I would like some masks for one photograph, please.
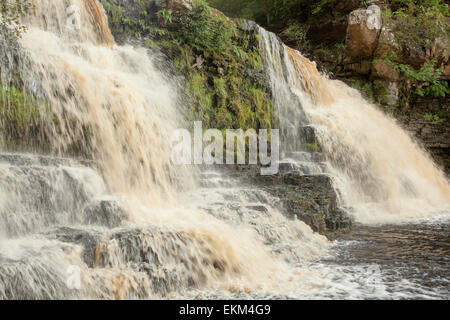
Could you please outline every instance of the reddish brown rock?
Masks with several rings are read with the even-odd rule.
[[[372,77],[378,78],[382,78],[396,81],[399,80],[400,76],[398,72],[383,59],[376,59],[374,60],[373,60],[371,73]]]
[[[377,39],[382,27],[381,15],[381,11],[379,7],[374,4],[367,9],[358,9],[351,12],[348,19],[348,23],[346,39],[346,51],[347,61],[351,62],[355,58],[363,56],[370,57],[375,51],[377,44]]]
[[[374,55],[376,58],[380,58],[384,56],[386,54],[390,54],[391,52],[395,52],[399,58],[402,54],[402,52],[400,47],[396,41],[394,34],[391,29],[387,26],[385,26],[381,29],[380,34],[378,40],[377,46],[375,50]]]
[[[447,64],[444,69],[443,75],[446,77],[450,77],[450,64]]]

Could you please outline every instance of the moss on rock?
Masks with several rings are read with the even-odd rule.
[[[255,129],[272,127],[273,119],[273,107],[270,95],[262,81],[248,75],[262,73],[262,65],[258,47],[257,34],[244,30],[237,21],[231,20],[218,11],[207,6],[204,1],[195,1],[192,9],[171,6],[165,1],[158,5],[153,0],[140,0],[129,4],[113,0],[102,0],[103,4],[109,17],[110,27],[118,43],[137,41],[149,48],[158,48],[168,57],[177,73],[183,75],[185,79],[184,90],[189,102],[188,120],[202,120],[205,127],[222,129],[229,128]]]
[[[44,117],[48,112],[48,107],[44,101],[40,101],[16,86],[12,85],[7,86],[0,83],[0,135],[2,140],[2,144],[9,149],[19,149],[41,148],[47,144],[43,126]]]

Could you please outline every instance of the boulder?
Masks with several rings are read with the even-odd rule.
[[[315,144],[319,145],[320,144],[318,138],[317,139],[316,129],[314,126],[310,125],[306,126],[303,126],[299,128],[299,137],[302,143],[305,144]]]
[[[402,54],[402,52],[401,48],[397,42],[395,38],[395,36],[392,30],[389,26],[383,26],[383,27],[380,32],[377,44],[377,46],[374,53],[374,57],[378,58],[382,58],[384,54],[390,54],[390,52],[395,52],[399,58]]]
[[[96,254],[97,246],[105,236],[104,231],[100,229],[90,228],[82,227],[84,228],[76,227],[56,227],[42,234],[47,238],[53,240],[57,240],[64,243],[69,243],[79,245],[82,249],[82,253],[81,257],[88,267],[95,267],[96,263]]]
[[[348,23],[346,39],[347,48],[346,49],[346,57],[349,63],[357,57],[366,56],[370,57],[375,52],[378,37],[382,27],[381,10],[377,5],[372,5],[365,9],[358,9],[351,12],[348,19]]]
[[[372,69],[371,71],[372,77],[378,78],[382,78],[397,81],[399,80],[400,76],[399,72],[396,70],[383,59],[374,59],[372,65]]]
[[[84,224],[102,226],[110,228],[114,228],[119,227],[122,223],[122,221],[127,220],[129,216],[127,212],[124,208],[118,201],[110,200],[100,200],[86,207],[83,211]]]

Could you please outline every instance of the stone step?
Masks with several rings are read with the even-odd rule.
[[[63,166],[75,166],[80,164],[73,159],[65,158],[61,158],[49,156],[31,154],[9,153],[0,153],[0,164],[3,163],[9,164],[15,166],[52,166],[56,167]]]
[[[54,236],[36,235],[32,237],[4,240],[0,241],[0,300],[34,300],[89,299],[148,299],[153,297],[150,281],[145,273],[130,269],[110,269],[89,268],[82,259],[86,259],[86,254],[80,255],[80,249],[85,252],[91,252],[99,243],[95,237],[102,233],[91,230],[79,230],[67,228],[54,231]],[[66,236],[65,241],[54,240],[54,238]]]
[[[96,199],[104,195],[106,191],[106,187],[102,178],[96,171],[71,160],[29,155],[11,154],[0,154],[0,234],[7,236],[17,236],[37,232],[51,225],[76,223],[81,221],[83,209]]]

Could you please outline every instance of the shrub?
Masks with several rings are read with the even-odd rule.
[[[447,19],[449,15],[448,5],[441,2],[441,0],[427,0],[417,1],[417,4],[413,1],[398,0],[393,2],[401,5],[396,11],[386,10],[383,14],[384,22],[393,26],[393,30],[396,40],[402,48],[408,50],[415,47],[420,47],[424,48],[432,46],[436,38],[449,39],[450,29]]]
[[[402,74],[406,79],[410,81],[413,87],[415,87],[415,93],[420,96],[445,97],[450,91],[448,87],[448,83],[444,80],[440,80],[444,70],[443,68],[435,68],[436,60],[432,59],[427,61],[417,70],[408,65],[395,62],[397,56],[395,52],[391,52],[390,54],[384,54],[383,57],[386,63]]]
[[[215,13],[202,1],[197,4],[195,8],[186,15],[182,17],[181,27],[177,37],[182,44],[189,44],[199,49],[205,49],[209,51],[215,51],[220,53],[224,53],[231,48],[232,42],[232,38],[236,33],[236,29],[234,25],[228,21],[226,17]]]
[[[31,11],[33,7],[29,0],[17,0],[13,1],[7,0],[0,0],[0,35],[7,39],[12,39],[20,37],[21,33],[26,30],[26,27],[21,24],[20,21],[21,16],[27,14]]]

